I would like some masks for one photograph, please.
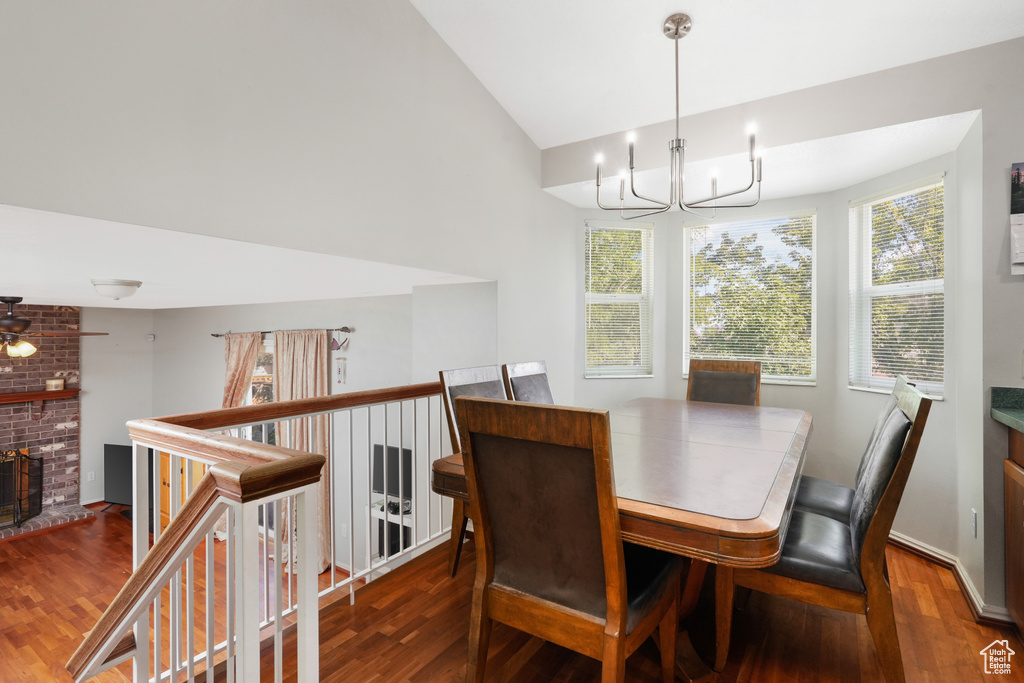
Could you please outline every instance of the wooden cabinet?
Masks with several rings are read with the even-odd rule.
[[[170,457],[168,453],[159,452],[160,464],[160,480],[161,484],[160,497],[160,510],[161,530],[165,528],[170,520],[171,482]],[[180,501],[184,502],[191,488],[198,484],[205,472],[206,467],[203,463],[191,462],[192,476],[192,487],[189,486],[188,477],[186,473],[186,468],[189,462],[182,458],[174,458],[177,465],[180,484]]]
[[[1005,500],[1005,557],[1006,597],[1007,607],[1013,620],[1019,625],[1024,624],[1024,469],[1008,458],[1004,462]]]

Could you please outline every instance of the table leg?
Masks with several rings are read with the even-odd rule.
[[[683,580],[680,601],[679,614],[680,620],[688,618],[696,607],[708,566],[707,561],[692,559],[688,570]]]
[[[734,589],[733,577],[734,569],[730,566],[719,564],[716,568],[716,585],[715,589],[716,603],[716,654],[714,667],[716,671],[722,671],[727,661],[730,642],[734,594]]]
[[[677,645],[676,673],[679,678],[690,683],[710,683],[717,679],[717,675],[700,657],[696,652],[690,640],[688,632],[682,631],[678,634]],[[697,604],[708,566],[707,562],[695,559],[691,559],[689,568],[683,580],[679,611],[680,620],[688,618],[694,610]]]

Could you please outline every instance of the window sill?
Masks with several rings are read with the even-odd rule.
[[[848,385],[848,389],[856,391],[886,395],[892,394],[892,389],[888,389],[875,387],[866,387],[862,386]],[[945,399],[944,395],[938,395],[922,390],[922,393],[928,398],[935,402],[943,402]]]

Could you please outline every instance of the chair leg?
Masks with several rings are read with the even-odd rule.
[[[487,595],[483,588],[475,586],[469,629],[468,663],[466,673],[466,683],[481,683],[484,679],[488,647],[492,624],[489,614]]]
[[[866,616],[870,632],[879,658],[886,683],[905,683],[905,675],[903,666],[890,589],[886,587],[880,590],[868,593]]]
[[[678,588],[675,588],[676,593],[659,626],[659,641],[662,669],[663,683],[675,683],[676,648],[677,632],[679,617],[679,611]]]
[[[733,567],[720,564],[715,567],[716,575],[716,651],[714,669],[719,672],[723,670],[727,661],[731,635],[731,627],[734,597]]]
[[[623,683],[625,679],[625,638],[606,634],[602,662],[602,683]]]
[[[468,518],[465,512],[465,505],[464,501],[457,499],[453,499],[451,534],[449,542],[449,555],[448,568],[449,576],[454,578],[457,571],[462,549],[462,544],[466,533]]]

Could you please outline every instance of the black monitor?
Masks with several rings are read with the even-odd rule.
[[[400,497],[410,501],[412,497],[412,450],[405,448],[401,449],[402,457],[399,463],[399,448],[395,446],[387,446],[387,496]],[[376,493],[384,493],[384,460],[383,455],[385,447],[381,444],[373,444],[372,492]]]

